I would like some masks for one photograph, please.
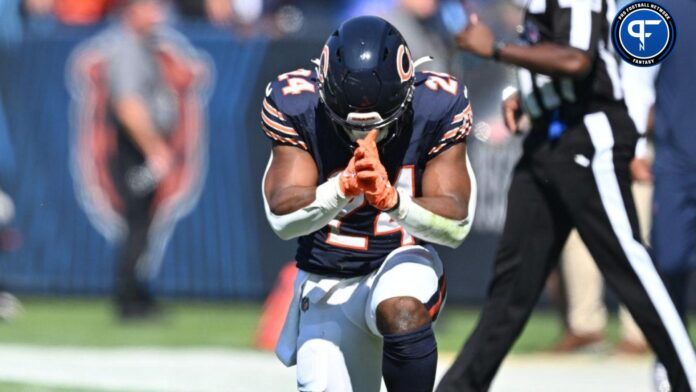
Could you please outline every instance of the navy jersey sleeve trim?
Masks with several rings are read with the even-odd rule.
[[[427,155],[428,159],[431,159],[455,145],[466,141],[466,139],[473,127],[473,113],[470,105],[467,100],[465,108],[451,117],[445,119],[445,125],[442,131],[438,133],[438,139],[434,146],[428,151]]]
[[[284,145],[288,145],[300,148],[304,150],[308,150],[307,144],[302,139],[298,132],[288,120],[286,116],[278,109],[270,98],[265,98],[262,103],[261,118],[261,125],[264,132],[271,140]]]

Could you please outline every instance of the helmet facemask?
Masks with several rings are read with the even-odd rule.
[[[356,142],[370,131],[375,129],[379,132],[377,140],[381,145],[394,138],[402,127],[403,121],[398,121],[410,108],[415,88],[415,65],[405,41],[399,32],[392,25],[380,18],[367,16],[354,18],[344,23],[328,39],[319,59],[313,61],[316,66],[317,81],[319,89],[320,100],[340,139],[353,148]]]
[[[381,115],[377,112],[352,112],[348,114],[346,120],[334,112],[326,104],[324,106],[329,117],[336,126],[336,130],[345,134],[343,140],[347,139],[353,145],[360,139],[366,136],[368,132],[374,129],[378,131],[377,143],[385,142],[394,138],[398,132],[400,128],[397,123],[400,117],[404,115],[410,104],[413,94],[414,87],[411,86],[404,101],[396,111],[386,119],[383,119]],[[320,88],[319,90],[323,100],[323,90]]]

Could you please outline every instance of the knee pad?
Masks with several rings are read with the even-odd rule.
[[[345,362],[343,355],[339,347],[330,341],[318,339],[312,339],[305,342],[299,347],[297,355],[297,383],[298,391],[303,392],[326,392],[351,391],[352,389]]]
[[[437,348],[435,337],[432,327],[432,322],[416,330],[410,332],[399,334],[391,334],[383,335],[383,339],[384,343],[383,348],[384,355],[396,361],[406,361],[423,358],[428,356],[435,352]]]

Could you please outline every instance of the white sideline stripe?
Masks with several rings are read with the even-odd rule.
[[[247,392],[251,391],[284,392],[295,390],[295,368],[284,368],[273,354],[252,351],[202,348],[142,348],[134,347],[112,348],[54,347],[1,344],[0,349],[0,380],[52,387],[83,388],[96,391],[143,392]],[[539,355],[514,355],[506,359],[493,385],[492,391],[545,392],[628,391],[635,392],[651,392],[649,377],[652,362],[646,358],[637,359],[611,356],[581,355],[569,357],[543,354]],[[438,364],[438,380],[442,376],[452,362],[455,353],[442,355]]]
[[[592,168],[603,205],[615,234],[619,240],[621,246],[628,259],[631,266],[640,280],[665,327],[684,370],[689,384],[692,390],[696,390],[696,357],[686,330],[650,257],[643,245],[634,239],[633,234],[615,172],[613,161],[613,152],[614,140],[611,126],[605,113],[597,112],[585,116],[584,121],[595,149],[595,153],[592,163]]]
[[[0,380],[21,383],[59,387],[106,391],[195,392],[240,392],[259,391],[270,392],[291,390],[295,383],[295,368],[286,368],[270,353],[245,350],[234,350],[203,348],[148,348],[142,347],[112,348],[56,347],[13,345],[0,345]]]

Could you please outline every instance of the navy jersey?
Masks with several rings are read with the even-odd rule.
[[[408,191],[415,197],[421,196],[421,178],[428,161],[454,145],[464,142],[472,127],[472,113],[465,86],[450,75],[431,72],[417,72],[412,107],[404,116],[403,126],[398,136],[380,149],[380,158],[388,173],[390,181],[398,188]],[[299,268],[312,273],[343,277],[364,275],[378,268],[390,252],[403,245],[422,244],[420,240],[407,233],[387,215],[370,206],[362,195],[351,200],[339,215],[326,226],[315,232],[301,237],[296,257]],[[338,136],[321,102],[315,72],[301,69],[280,76],[268,85],[261,115],[262,127],[267,136],[278,143],[297,147],[310,153],[319,169],[318,185],[343,170],[352,156],[352,152]]]

